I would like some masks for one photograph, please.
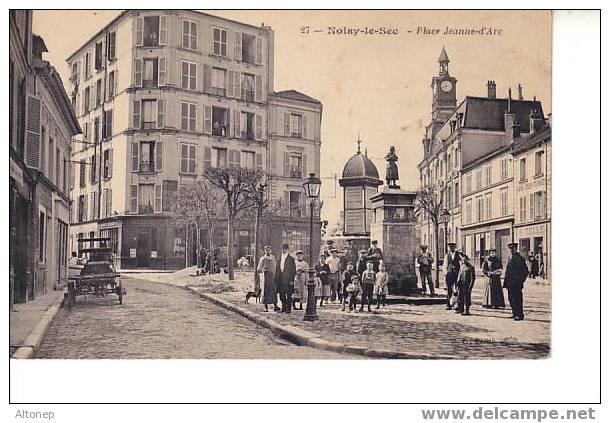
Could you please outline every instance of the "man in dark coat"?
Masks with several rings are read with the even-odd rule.
[[[419,271],[422,287],[422,292],[425,296],[426,292],[426,281],[428,284],[431,297],[434,296],[434,285],[431,272],[433,262],[434,262],[433,258],[430,252],[427,251],[428,245],[420,245],[421,253],[417,258],[417,262],[419,266]]]
[[[281,312],[290,312],[292,302],[293,286],[296,273],[296,268],[294,259],[290,254],[289,245],[285,243],[282,246],[282,252],[280,256],[277,260],[275,276],[276,289],[279,293],[281,304]]]
[[[366,264],[368,260],[367,255],[367,250],[360,250],[359,255],[359,257],[356,263],[356,273],[357,273],[360,278],[362,274],[365,270],[366,270],[367,266]]]
[[[504,280],[504,286],[508,291],[509,302],[512,310],[512,319],[519,321],[524,319],[523,308],[523,295],[522,293],[523,285],[529,273],[529,271],[525,260],[517,251],[518,244],[514,243],[509,243],[508,245],[511,255],[508,261],[506,268]]]
[[[448,310],[452,309],[451,300],[455,289],[457,289],[457,285],[458,275],[461,263],[461,258],[459,252],[456,251],[456,244],[451,242],[447,244],[449,251],[446,253],[443,265],[446,282],[447,293],[446,308]]]
[[[370,243],[372,244],[368,251],[368,258],[373,261],[374,266],[373,270],[377,273],[379,270],[379,266],[380,262],[384,260],[384,258],[382,250],[378,245],[378,240],[374,240]]]

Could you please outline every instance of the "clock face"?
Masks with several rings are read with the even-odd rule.
[[[449,92],[452,88],[453,86],[451,81],[446,80],[442,82],[440,86],[442,91],[445,92]]]

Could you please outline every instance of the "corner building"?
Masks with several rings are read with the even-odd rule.
[[[269,172],[271,181],[267,194],[283,200],[290,189],[282,180],[304,178],[308,172],[319,172],[321,103],[302,94],[287,96],[287,91],[275,93],[273,84],[274,34],[270,27],[249,25],[194,11],[151,11],[124,11],[67,59],[71,71],[71,97],[85,136],[75,147],[74,160],[78,161],[72,192],[75,218],[71,227],[72,252],[78,250],[77,238],[98,234],[111,237],[119,267],[165,269],[180,268],[195,262],[194,233],[172,223],[169,217],[180,185],[192,183],[211,167],[261,168]],[[263,242],[271,242],[277,249],[295,225],[298,239],[295,244],[304,242],[301,221],[307,217],[301,214],[285,224],[283,232],[263,231]],[[251,222],[240,222],[236,229],[236,257],[253,253],[254,232]],[[287,176],[274,158],[283,156],[284,150],[301,152],[301,160],[288,163],[295,172]],[[202,229],[201,242],[205,245],[212,236],[217,246],[226,252],[226,229],[221,223],[213,235]],[[279,139],[286,136],[284,114],[273,110],[288,107],[289,143]]]

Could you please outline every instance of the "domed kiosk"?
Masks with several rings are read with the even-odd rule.
[[[378,187],[384,183],[379,178],[379,174],[375,165],[366,155],[361,153],[360,146],[361,141],[359,139],[357,153],[348,160],[344,168],[339,184],[343,189],[343,236],[369,237],[370,233],[370,226],[373,220],[373,207],[370,199],[378,193]]]

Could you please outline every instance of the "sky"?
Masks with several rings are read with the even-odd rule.
[[[449,73],[457,79],[458,104],[466,95],[487,96],[487,80],[496,80],[498,97],[506,97],[510,86],[516,94],[517,83],[522,85],[525,99],[535,97],[541,101],[545,114],[551,113],[551,12],[537,11],[266,11],[215,10],[208,13],[258,26],[263,23],[272,27],[275,33],[275,90],[295,89],[319,100],[323,103],[321,162],[323,217],[332,223],[337,220],[343,203],[340,187],[333,180],[334,175],[338,179],[347,160],[356,153],[358,136],[362,141],[362,147],[377,166],[381,179],[385,178],[386,163],[383,158],[391,146],[396,146],[401,188],[416,189],[419,183],[416,165],[424,155],[421,143],[426,126],[430,119],[432,98],[431,78],[439,72],[437,60],[444,45],[450,60]],[[67,88],[69,75],[65,59],[120,12],[108,10],[84,11],[34,11],[33,31],[44,39],[49,51],[45,56],[58,70]],[[501,30],[501,35],[444,35],[445,29],[478,28],[482,27]],[[338,34],[348,28],[383,28],[391,34]],[[438,29],[439,33],[424,33],[424,28],[431,30]]]

